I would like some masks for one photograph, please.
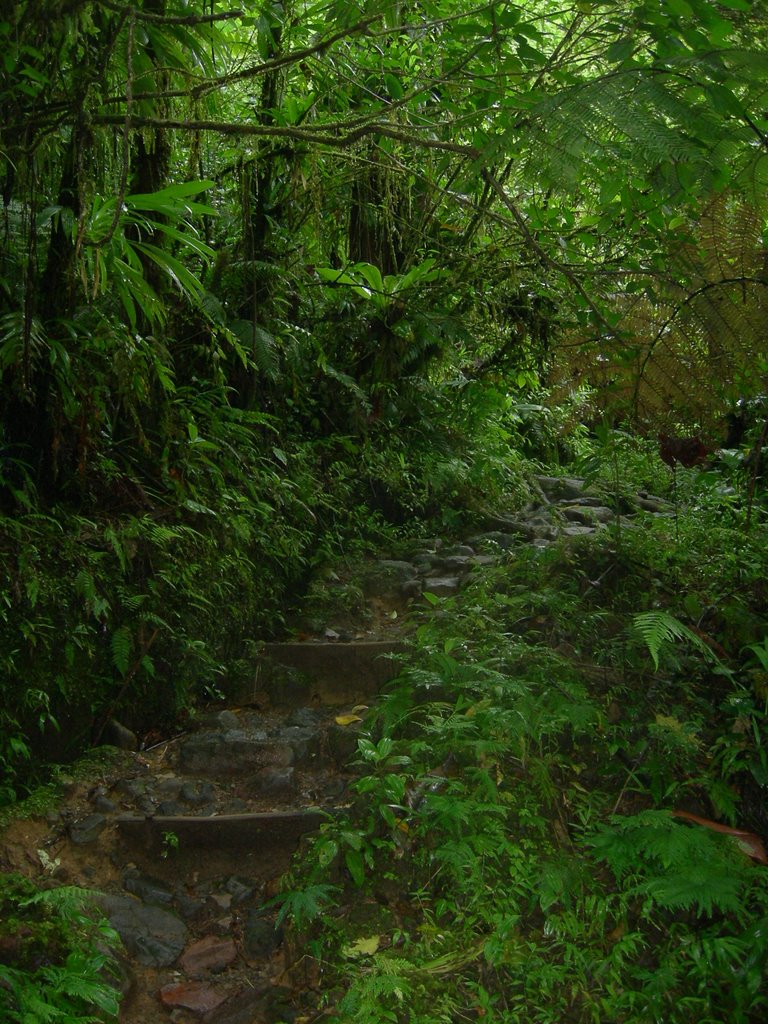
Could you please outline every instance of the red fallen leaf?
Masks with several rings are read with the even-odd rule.
[[[733,836],[737,841],[740,847],[747,855],[761,864],[768,865],[768,857],[762,840],[757,834],[729,827],[686,811],[678,810],[673,810],[672,814],[676,817],[695,823],[716,832]]]
[[[709,448],[697,437],[684,438],[660,433],[658,437],[659,441],[659,453],[662,460],[673,469],[678,462],[687,469],[704,462],[713,451]]]

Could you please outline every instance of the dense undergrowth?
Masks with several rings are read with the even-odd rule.
[[[768,669],[765,610],[768,549],[764,517],[746,532],[743,496],[713,472],[679,471],[677,516],[616,528],[568,546],[518,552],[483,574],[457,599],[436,601],[399,679],[371,717],[359,748],[358,803],[346,821],[327,824],[287,883],[283,911],[320,964],[321,984],[332,1020],[362,1022],[512,1021],[539,1022],[758,1022],[768,1012],[768,869],[754,834],[768,834]],[[663,488],[666,470],[647,446],[615,433],[581,449],[609,496],[644,483]]]

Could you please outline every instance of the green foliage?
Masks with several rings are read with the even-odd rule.
[[[650,914],[654,906],[669,910],[695,909],[698,915],[712,915],[717,912],[740,915],[752,876],[746,859],[733,840],[701,828],[692,827],[675,822],[668,812],[647,810],[629,818],[613,817],[609,824],[597,830],[588,842],[596,851],[597,859],[606,861],[619,880],[630,879],[630,893],[643,897],[645,912]]]
[[[95,912],[85,891],[72,887],[37,891],[31,883],[16,875],[5,875],[0,878],[0,906],[2,910],[0,929],[0,1006],[4,1020],[18,1024],[95,1024],[100,1021],[117,1020],[119,998],[116,988],[109,979],[114,970],[113,951],[119,943],[117,935]]]

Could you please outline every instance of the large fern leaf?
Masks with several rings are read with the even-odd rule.
[[[702,639],[688,627],[671,614],[661,610],[653,610],[648,612],[638,613],[633,617],[633,628],[639,635],[646,645],[654,663],[655,669],[659,669],[659,656],[662,646],[667,643],[682,639],[687,640],[701,653],[714,662],[718,661],[717,657]]]

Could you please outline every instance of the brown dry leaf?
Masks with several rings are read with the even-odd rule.
[[[768,865],[768,856],[761,838],[756,834],[729,827],[686,811],[672,810],[674,816],[702,826],[716,832],[733,836],[744,853],[761,864]]]

